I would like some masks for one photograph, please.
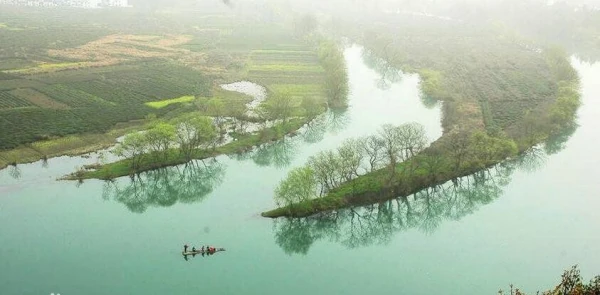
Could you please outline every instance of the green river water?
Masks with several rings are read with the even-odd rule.
[[[233,157],[228,156],[148,174],[135,181],[125,177],[112,184],[100,181],[60,182],[55,179],[81,165],[94,162],[95,158],[65,157],[0,170],[0,295],[41,294],[81,295],[136,294],[493,294],[512,283],[529,292],[554,286],[564,269],[578,263],[586,279],[600,272],[600,232],[599,195],[600,156],[594,144],[600,141],[600,66],[573,61],[582,78],[583,105],[579,112],[579,126],[564,144],[550,148],[553,154],[538,153],[410,198],[353,210],[344,210],[321,217],[288,221],[261,218],[259,213],[273,207],[273,189],[291,168],[301,165],[316,152],[336,147],[346,138],[372,134],[384,123],[398,124],[415,121],[425,125],[431,141],[441,135],[439,106],[426,108],[419,97],[418,77],[409,75],[381,74],[369,68],[373,61],[364,58],[359,47],[346,49],[351,91],[349,109],[344,113],[328,114],[293,138],[257,149],[249,154]],[[208,257],[197,256],[184,260],[181,253],[183,243],[199,246],[209,244],[228,250]]]

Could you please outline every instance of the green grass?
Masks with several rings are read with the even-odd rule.
[[[165,107],[169,105],[179,103],[190,102],[194,100],[196,98],[193,96],[182,96],[182,97],[164,100],[158,101],[149,102],[145,103],[147,106],[158,109]]]

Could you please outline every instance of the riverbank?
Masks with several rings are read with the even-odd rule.
[[[109,132],[101,134],[88,134],[72,135],[49,140],[39,141],[11,150],[0,151],[0,170],[12,165],[13,166],[35,162],[41,160],[46,160],[54,157],[67,156],[78,156],[109,148],[117,143],[117,139],[129,133],[137,131],[143,128],[148,121],[146,120],[137,120],[126,123],[121,123]]]
[[[497,142],[495,152],[475,155],[473,159],[458,162],[454,155],[440,152],[440,145],[449,138],[442,138],[421,153],[399,164],[395,168],[394,178],[390,180],[390,171],[388,167],[360,176],[342,184],[326,194],[324,197],[312,199],[261,213],[263,217],[273,218],[284,217],[307,217],[318,213],[356,206],[362,206],[411,195],[429,187],[440,185],[454,179],[470,175],[478,171],[483,170],[498,164],[507,159],[515,156],[519,153],[513,141]],[[473,150],[458,151],[461,154],[472,154],[477,151]]]
[[[261,213],[265,217],[302,217],[346,207],[365,205],[413,194],[423,189],[467,175],[497,164],[525,151],[559,133],[561,129],[573,125],[580,102],[579,79],[566,54],[558,48],[548,48],[540,52],[520,49],[518,45],[505,42],[491,34],[486,37],[490,43],[497,43],[501,51],[473,41],[444,42],[453,35],[441,37],[436,41],[455,44],[452,49],[441,54],[427,53],[435,47],[428,44],[421,38],[397,38],[399,36],[373,33],[364,35],[369,48],[365,53],[370,59],[373,68],[384,76],[398,68],[421,75],[422,100],[425,104],[443,101],[443,136],[420,154],[394,166],[395,174],[389,166],[363,175],[357,175],[333,188],[329,187],[326,194],[315,193],[307,200],[297,201],[279,208]],[[469,54],[461,53],[462,46],[479,46],[483,51],[473,51]],[[523,66],[517,69],[511,65],[516,61]],[[406,46],[387,46],[396,42]],[[387,28],[379,28],[378,32],[385,32]],[[478,63],[467,62],[470,58]]]
[[[235,140],[222,146],[218,146],[213,149],[195,149],[191,155],[191,159],[186,158],[179,150],[173,148],[167,151],[165,156],[156,156],[151,153],[147,154],[133,167],[131,159],[125,159],[112,163],[101,165],[92,165],[84,167],[84,169],[62,177],[58,180],[72,180],[97,179],[106,180],[124,176],[132,175],[147,171],[158,169],[164,167],[180,165],[195,159],[199,160],[214,157],[225,154],[232,154],[246,152],[250,151],[254,147],[266,143],[282,139],[288,135],[294,134],[296,131],[309,122],[307,118],[293,118],[285,124],[279,124],[254,133],[237,135]]]

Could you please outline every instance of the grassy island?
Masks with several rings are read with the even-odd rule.
[[[448,24],[414,26],[400,22],[392,25],[381,22],[374,25],[365,23],[360,26],[344,23],[334,28],[346,28],[342,33],[360,41],[366,48],[364,53],[372,68],[381,73],[383,79],[389,73],[398,70],[420,74],[423,104],[432,105],[439,101],[443,102],[443,136],[428,146],[418,124],[408,124],[400,126],[384,126],[378,135],[348,141],[341,148],[314,156],[305,166],[294,170],[277,187],[274,198],[279,208],[261,213],[265,217],[302,217],[346,207],[371,204],[410,195],[428,187],[474,173],[522,153],[573,125],[580,102],[578,77],[565,52],[557,48],[534,49],[536,44],[525,43],[515,35],[500,34],[492,27],[475,28],[457,23],[445,28]]]

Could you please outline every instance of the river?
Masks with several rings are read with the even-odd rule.
[[[317,152],[337,147],[344,139],[374,133],[384,123],[398,124],[415,121],[424,125],[431,141],[440,136],[440,107],[420,98],[417,76],[392,72],[354,46],[345,51],[349,71],[350,107],[347,111],[326,114],[292,138],[258,148],[250,153],[232,157],[227,156],[147,174],[133,181],[127,177],[112,183],[93,180],[82,183],[54,181],[57,177],[73,171],[74,167],[94,162],[95,158],[65,157],[0,170],[0,294],[33,294],[221,294],[496,294],[498,289],[513,283],[529,291],[552,287],[564,269],[578,263],[586,279],[600,271],[600,259],[596,248],[600,242],[599,187],[595,176],[600,174],[600,157],[592,143],[600,139],[598,129],[600,113],[600,64],[590,65],[573,60],[582,77],[583,105],[579,113],[579,127],[562,148],[553,155],[540,154],[517,163],[510,163],[486,173],[409,198],[408,202],[395,201],[362,209],[346,210],[318,219],[312,218],[293,221],[264,219],[258,213],[273,207],[273,189],[289,170],[300,165]],[[215,255],[190,257],[186,262],[180,254],[184,243],[199,246],[208,244],[228,249]]]

